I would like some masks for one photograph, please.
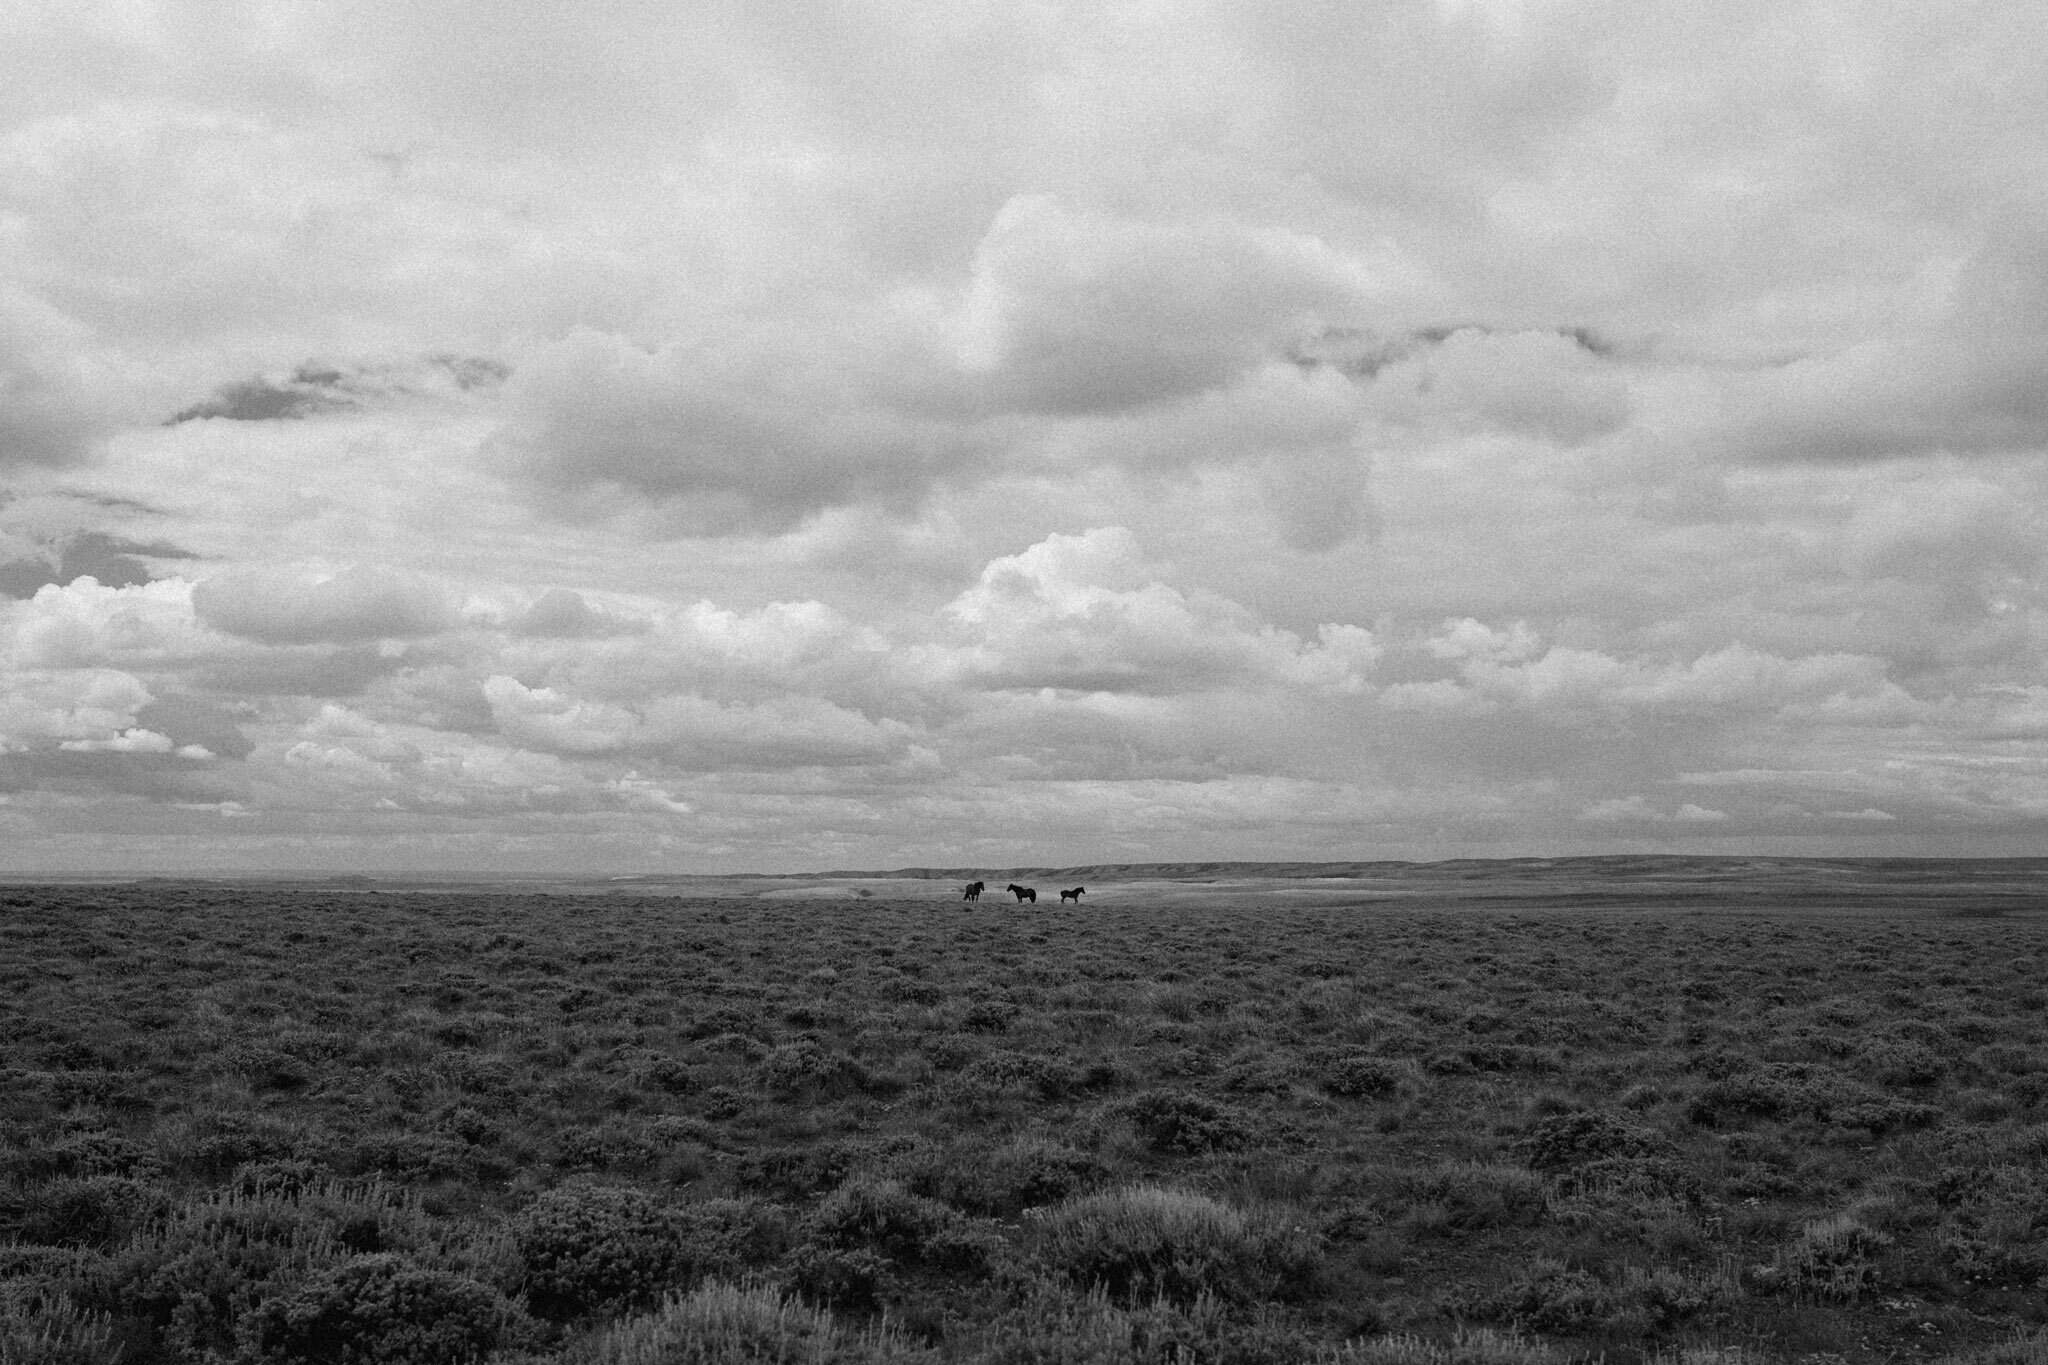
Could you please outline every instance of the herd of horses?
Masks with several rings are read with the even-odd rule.
[[[1015,896],[1017,903],[1030,902],[1036,904],[1038,892],[1033,888],[1011,883],[1005,889]],[[985,889],[985,882],[976,881],[966,885],[963,897],[964,901],[977,901]],[[1078,905],[1086,887],[1078,887],[1059,891],[1061,904],[1070,900]]]

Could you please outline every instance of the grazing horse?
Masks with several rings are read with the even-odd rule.
[[[1072,899],[1077,905],[1086,887],[1077,887],[1070,890],[1063,890],[1059,893],[1061,904]]]
[[[984,881],[977,881],[967,884],[962,900],[969,901],[977,901],[985,888]]]
[[[1011,883],[1006,889],[1014,894],[1019,903],[1029,901],[1035,904],[1037,894],[1034,888],[1026,887]]]

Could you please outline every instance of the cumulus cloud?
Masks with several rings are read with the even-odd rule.
[[[65,465],[82,459],[97,441],[112,433],[128,415],[122,387],[81,325],[0,277],[0,468],[17,465]]]
[[[296,645],[430,636],[452,628],[458,620],[445,592],[430,580],[376,567],[358,567],[319,577],[292,570],[244,570],[215,575],[192,588],[192,607],[200,622],[216,630],[269,644]]]
[[[2039,220],[2048,30],[2041,7],[1996,0],[1932,26],[1904,7],[1649,7],[1588,0],[1393,0],[1373,7],[668,5],[287,7],[250,17],[181,0],[110,15],[30,0],[1,18],[0,278],[0,786],[10,792],[8,858],[119,847],[269,865],[280,857],[775,866],[951,858],[1487,852],[1703,839],[1781,849],[2034,847],[2048,807],[2046,528],[2048,262]]]
[[[1370,632],[1351,624],[1324,624],[1314,644],[1255,620],[1238,605],[1210,594],[1187,594],[1150,575],[1134,536],[1124,527],[1102,527],[1075,536],[1055,534],[1020,554],[990,562],[975,585],[946,606],[946,614],[968,632],[973,643],[949,660],[949,666],[979,686],[995,688],[1057,688],[1114,692],[1168,692],[1203,689],[1249,678],[1264,678],[1337,691],[1359,691],[1377,652]]]
[[[996,404],[1017,410],[1069,414],[1140,407],[1226,385],[1272,356],[1304,331],[1362,310],[1372,290],[1368,273],[1319,241],[1278,229],[1256,230],[1230,222],[1148,224],[1077,212],[1047,195],[1018,196],[1005,205],[975,254],[973,276],[957,323],[961,361]]]
[[[864,395],[836,392],[843,381],[809,356],[751,355],[674,345],[651,352],[619,336],[584,329],[525,358],[506,387],[507,422],[492,447],[505,467],[588,512],[617,511],[621,496],[663,504],[675,528],[705,535],[784,529],[825,508],[865,499],[900,501],[920,496],[933,480],[971,457],[975,444],[965,434],[941,423],[897,412]]]

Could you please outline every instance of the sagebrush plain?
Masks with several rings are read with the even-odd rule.
[[[1088,1361],[2041,1360],[2048,1313],[2048,904],[2041,865],[1628,860],[1387,868],[1037,870],[1035,906],[996,893],[961,903],[955,874],[548,889],[259,884],[18,885],[0,888],[0,1346],[5,1361]],[[1059,905],[1055,889],[1086,881],[1083,903]]]

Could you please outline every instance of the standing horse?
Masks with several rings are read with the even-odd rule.
[[[963,901],[975,901],[979,899],[985,887],[984,881],[976,881],[968,884],[964,889]]]
[[[1029,901],[1035,904],[1037,895],[1035,889],[1012,883],[1006,889],[1015,895],[1016,899],[1019,903]]]
[[[1062,890],[1059,894],[1061,903],[1071,900],[1078,906],[1080,898],[1085,891],[1085,887],[1077,887],[1070,890]]]

